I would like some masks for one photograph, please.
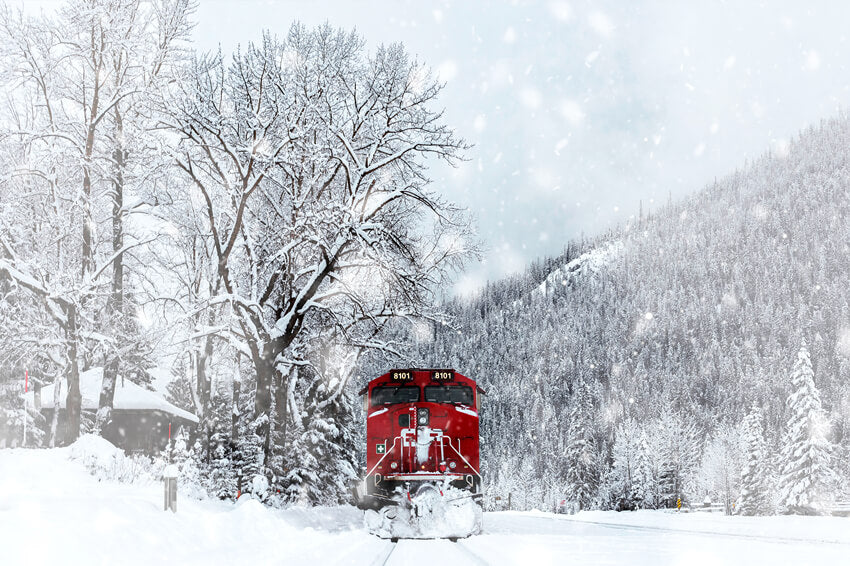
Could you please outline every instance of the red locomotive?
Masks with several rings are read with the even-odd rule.
[[[471,379],[453,370],[433,369],[404,369],[391,371],[373,380],[361,392],[367,413],[367,472],[356,493],[357,505],[363,508],[379,508],[395,502],[392,497],[398,487],[409,497],[424,486],[449,485],[471,492],[473,498],[480,499],[481,479],[479,463],[479,418],[480,398],[484,391]]]

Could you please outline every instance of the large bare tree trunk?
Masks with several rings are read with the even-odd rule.
[[[82,259],[82,275],[83,279],[94,270],[94,253],[92,239],[93,218],[92,213],[92,190],[91,169],[96,129],[96,124],[95,120],[98,113],[99,101],[99,84],[96,76],[95,79],[92,100],[88,122],[83,159],[83,208],[84,206],[82,241],[83,248]]]
[[[234,378],[232,383],[233,409],[231,413],[231,441],[235,447],[238,441],[238,433],[240,413],[239,406],[239,401],[241,385],[241,381]]]
[[[286,451],[286,437],[287,433],[288,417],[289,374],[284,374],[278,371],[276,375],[275,394],[275,430],[278,434],[279,442],[276,447],[280,454]],[[298,370],[291,367],[290,372]]]
[[[68,365],[66,371],[66,376],[68,387],[68,391],[66,399],[67,429],[66,441],[70,443],[76,440],[80,435],[81,403],[80,378],[78,360],[78,333],[76,305],[70,304],[66,307],[66,320],[65,332],[68,345]]]
[[[112,209],[112,244],[114,259],[112,263],[113,271],[111,294],[107,303],[106,316],[113,329],[113,338],[117,339],[114,351],[119,352],[126,346],[120,342],[125,339],[124,332],[124,272],[122,248],[124,244],[123,217],[124,172],[126,163],[126,152],[123,146],[123,123],[121,114],[117,106],[114,111],[115,127],[115,135],[113,157],[114,174],[113,178]],[[121,370],[121,358],[117,353],[109,357],[104,369],[104,373],[99,400],[96,428],[97,433],[101,435],[102,429],[110,423],[116,383]]]
[[[195,361],[195,389],[197,393],[196,409],[200,420],[200,425],[203,432],[202,437],[203,451],[209,458],[211,437],[213,433],[213,425],[210,413],[211,385],[211,379],[207,369],[208,363],[212,356],[213,350],[213,336],[205,336],[203,348],[193,356]],[[210,325],[214,319],[212,313],[209,317]]]
[[[53,409],[50,430],[49,447],[54,448],[56,444],[58,424],[58,420],[60,408],[60,401],[62,381],[60,373],[57,373],[54,380]]]
[[[272,388],[275,381],[275,368],[265,355],[255,355],[253,361],[256,373],[257,390],[255,394],[254,419],[257,424],[256,433],[262,440],[263,444],[264,462],[268,463],[270,458],[271,444],[271,412]]]
[[[200,404],[204,415],[208,416],[211,396],[211,379],[207,369],[208,363],[212,356],[213,350],[213,336],[208,336],[204,338],[204,346],[202,350],[198,352],[196,366],[196,385]]]

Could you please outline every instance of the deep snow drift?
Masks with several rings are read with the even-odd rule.
[[[391,566],[430,563],[514,565],[609,564],[649,565],[764,564],[846,564],[850,551],[850,519],[833,517],[725,517],[718,514],[650,512],[584,512],[574,516],[516,512],[484,513],[484,533],[455,543],[445,540],[402,540],[396,545],[370,534],[364,525],[364,513],[352,507],[270,509],[253,500],[243,499],[237,504],[215,501],[197,501],[178,494],[178,513],[164,512],[160,483],[124,484],[104,479],[123,455],[106,442],[89,436],[70,448],[50,450],[0,450],[0,562],[5,566],[38,564],[209,565],[219,564],[356,565],[387,564]]]
[[[121,453],[107,442],[95,437],[85,437],[69,448],[49,450],[0,450],[0,562],[3,566],[49,564],[193,565],[236,564],[291,564],[295,565],[360,564],[363,556],[377,555],[384,541],[364,533],[362,512],[352,507],[274,510],[266,508],[256,501],[245,499],[235,505],[229,502],[193,500],[178,492],[177,513],[163,511],[163,488],[160,483],[126,484],[97,479],[105,476]],[[95,477],[87,471],[86,466],[94,466]]]
[[[400,493],[396,496],[397,505],[383,508],[379,511],[367,510],[365,514],[365,523],[369,532],[382,538],[434,539],[439,538],[464,538],[482,533],[482,509],[472,498],[468,492],[445,485],[439,487],[425,487],[409,499],[406,494]]]

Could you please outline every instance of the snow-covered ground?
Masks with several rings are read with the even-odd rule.
[[[718,514],[649,512],[624,513],[588,512],[572,516],[515,512],[485,513],[483,534],[455,543],[445,540],[403,540],[397,544],[369,535],[363,525],[363,513],[351,507],[271,510],[250,499],[235,505],[214,501],[196,501],[180,496],[176,515],[162,510],[162,491],[160,485],[132,485],[100,480],[88,473],[84,464],[107,467],[114,456],[110,448],[90,439],[86,445],[56,450],[0,450],[0,563],[5,566],[39,564],[218,564],[355,565],[468,564],[519,565],[578,564],[681,565],[736,564],[757,565],[850,564],[850,519],[827,517],[726,517]]]

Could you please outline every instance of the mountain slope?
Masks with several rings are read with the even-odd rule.
[[[697,455],[721,424],[738,425],[753,402],[764,409],[767,443],[774,454],[787,416],[785,402],[790,386],[790,367],[803,338],[808,342],[824,407],[832,415],[832,440],[844,446],[850,413],[850,119],[842,116],[805,131],[780,155],[766,155],[685,200],[596,239],[577,252],[574,244],[562,258],[546,261],[543,274],[539,265],[518,278],[492,284],[475,301],[454,304],[461,332],[440,332],[434,341],[421,347],[426,363],[450,364],[481,380],[491,393],[482,425],[492,491],[532,491],[531,499],[548,500],[569,489],[564,468],[569,466],[567,428],[579,383],[586,383],[592,398],[598,488],[607,485],[616,426],[631,419],[647,430],[660,430],[666,414],[691,423],[697,432],[689,451]],[[698,463],[687,469],[677,460],[675,490],[695,497],[700,490]],[[660,460],[648,463],[662,484],[671,466],[668,445],[645,451]],[[575,262],[583,257],[605,257],[588,269],[578,269]],[[665,435],[646,433],[647,443]],[[606,495],[601,493],[594,504],[605,505]]]

